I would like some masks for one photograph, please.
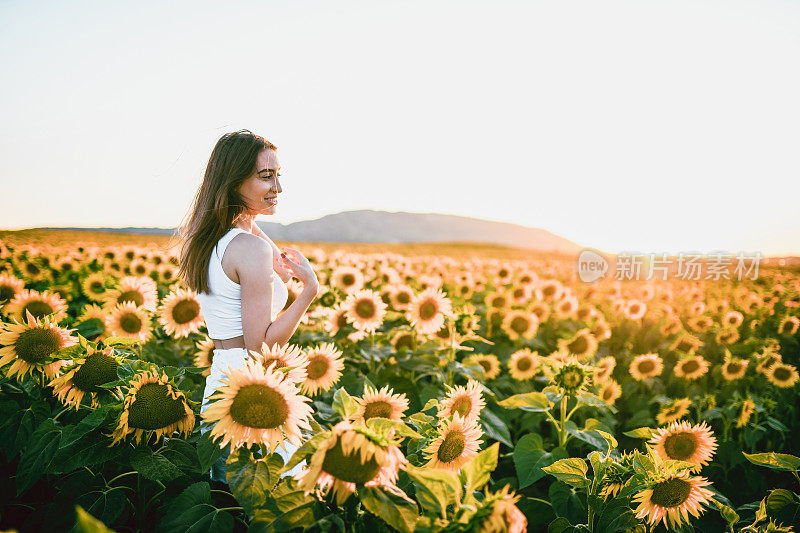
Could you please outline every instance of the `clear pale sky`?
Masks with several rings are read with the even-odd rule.
[[[224,132],[246,127],[277,144],[284,191],[274,221],[286,223],[353,209],[449,213],[544,228],[583,245],[610,251],[670,252],[723,250],[800,255],[800,2],[789,0],[517,2],[339,1],[180,2],[0,2],[0,227],[69,226],[176,226],[188,209],[215,141]]]

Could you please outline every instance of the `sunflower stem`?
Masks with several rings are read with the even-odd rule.
[[[129,475],[136,474],[138,473],[135,471],[131,471],[116,476],[106,483],[107,486],[111,486],[112,483],[118,479]]]
[[[64,408],[59,412],[52,418],[53,421],[57,420],[61,415],[62,414],[70,409],[70,407],[69,406]]]
[[[233,507],[218,508],[217,511],[221,512],[222,511],[228,511],[243,510],[243,507],[237,506]]]
[[[566,442],[566,434],[565,423],[568,419],[566,414],[567,412],[567,396],[566,394],[561,398],[560,413],[559,440],[559,447],[563,447]]]

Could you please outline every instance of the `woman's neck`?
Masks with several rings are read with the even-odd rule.
[[[250,217],[242,216],[234,223],[234,227],[245,230],[246,231],[252,233],[252,228],[255,221],[255,217]]]

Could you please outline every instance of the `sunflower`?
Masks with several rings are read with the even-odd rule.
[[[105,291],[102,298],[108,308],[124,303],[130,302],[151,312],[155,312],[157,304],[157,289],[154,281],[148,277],[140,276],[125,276],[119,282],[119,287]]]
[[[402,310],[404,311],[409,309],[414,296],[414,291],[409,285],[401,284],[394,287],[391,296],[391,301],[392,307],[396,310]]]
[[[150,318],[144,308],[138,307],[133,301],[127,301],[117,305],[109,310],[106,319],[106,326],[110,333],[114,336],[137,338],[142,341],[147,341],[152,332],[152,328]]]
[[[692,402],[687,398],[681,398],[662,408],[656,417],[656,419],[659,425],[665,425],[679,420],[688,414]]]
[[[699,472],[703,466],[709,463],[717,446],[713,431],[704,423],[692,426],[686,421],[673,422],[666,428],[657,429],[650,440],[657,454],[664,460],[677,460],[696,464],[690,471]]]
[[[485,406],[485,402],[482,397],[481,386],[477,381],[469,380],[466,386],[448,387],[449,391],[445,397],[440,403],[438,414],[439,418],[445,418],[457,414],[468,422],[472,422],[477,420],[481,411]]]
[[[348,323],[346,315],[346,309],[343,305],[344,301],[334,307],[327,310],[326,317],[323,323],[323,327],[331,336],[335,335],[343,328],[348,326]]]
[[[617,399],[621,396],[622,390],[620,385],[612,379],[603,383],[597,395],[605,402],[610,405],[613,405]]]
[[[428,457],[427,467],[457,471],[473,457],[477,455],[481,440],[482,432],[476,421],[468,422],[455,413],[452,417],[441,421],[438,430],[438,435],[423,451]]]
[[[166,333],[176,338],[188,337],[190,333],[197,333],[204,322],[199,301],[195,292],[187,289],[177,288],[164,298],[158,312],[158,318]]]
[[[530,379],[540,371],[541,364],[538,352],[533,352],[527,348],[523,348],[511,354],[508,362],[509,372],[512,378],[519,381],[524,381]]]
[[[93,272],[81,282],[81,288],[85,296],[91,300],[96,301],[101,301],[106,289],[105,285],[106,275],[102,272]]]
[[[354,327],[359,330],[370,332],[374,332],[383,322],[383,318],[386,312],[387,306],[381,299],[377,292],[367,289],[362,289],[350,293],[342,305],[346,310],[345,315],[349,321],[353,323]]]
[[[488,308],[503,310],[507,309],[510,303],[510,298],[503,290],[488,293],[484,298],[484,302]]]
[[[415,331],[399,330],[391,337],[391,343],[394,350],[398,352],[406,350],[413,350],[415,345]]]
[[[41,372],[48,378],[52,379],[56,377],[60,368],[66,362],[59,360],[45,364],[40,363],[59,350],[77,344],[77,339],[70,336],[70,330],[59,328],[50,318],[45,317],[41,321],[33,316],[31,312],[27,310],[27,323],[18,323],[15,318],[14,323],[0,323],[0,367],[4,367],[7,363],[12,363],[9,369],[2,372],[10,378],[16,375],[18,381],[22,381],[28,373]]]
[[[745,426],[748,422],[752,413],[755,411],[755,404],[753,400],[749,397],[743,401],[740,413],[737,419],[736,427],[739,428]]]
[[[800,327],[800,318],[790,316],[785,317],[779,325],[778,330],[779,333],[789,335],[795,335]]]
[[[309,466],[294,477],[300,489],[309,495],[318,484],[323,495],[331,493],[337,505],[343,504],[359,485],[370,486],[380,486],[408,500],[407,496],[396,486],[399,470],[407,465],[407,461],[394,441],[389,437],[374,432],[362,426],[354,426],[348,421],[342,421],[334,426],[330,431],[322,433],[324,437],[309,461]]]
[[[635,321],[641,319],[645,314],[647,310],[647,305],[639,300],[633,299],[629,299],[625,304],[623,312],[626,317],[631,320]]]
[[[410,307],[406,313],[406,318],[416,330],[423,334],[432,334],[438,331],[444,323],[445,317],[450,315],[452,310],[451,302],[440,289],[429,288],[418,294],[413,297]]]
[[[70,366],[62,368],[62,374],[49,383],[58,399],[69,408],[71,406],[78,410],[85,395],[90,394],[92,409],[100,406],[96,396],[104,389],[98,386],[117,380],[117,369],[122,359],[115,356],[113,347],[108,347],[100,351],[90,346],[85,354],[73,358],[73,362]]]
[[[501,368],[500,362],[496,356],[492,354],[476,354],[466,359],[465,363],[479,364],[483,369],[485,377],[489,380],[494,379],[500,374]]]
[[[563,298],[554,304],[554,310],[557,316],[562,319],[570,319],[575,318],[579,307],[578,299],[574,296],[570,295]]]
[[[191,434],[195,424],[195,416],[182,391],[177,388],[159,368],[138,372],[130,381],[123,405],[123,409],[114,432],[108,436],[113,437],[110,447],[126,438],[132,432],[137,445],[146,433],[145,445],[153,435],[157,441],[162,435],[170,436],[177,430],[188,438]]]
[[[616,359],[612,356],[603,357],[596,365],[595,368],[594,378],[597,383],[602,383],[610,378],[616,365]]]
[[[535,336],[539,325],[538,317],[534,314],[521,310],[510,310],[504,317],[501,327],[512,341],[517,340],[521,338],[526,339],[530,339]]]
[[[769,374],[769,369],[774,365],[782,362],[782,355],[779,353],[771,349],[765,349],[763,355],[760,356],[758,364],[756,367],[756,371],[765,375]]]
[[[394,394],[388,385],[379,390],[367,386],[362,398],[354,398],[359,406],[357,411],[353,416],[353,421],[363,423],[372,418],[383,418],[391,420],[400,421],[404,412],[408,407],[408,401],[404,393]]]
[[[693,355],[699,348],[703,346],[703,342],[696,337],[687,333],[684,333],[675,339],[668,349],[675,351],[680,351],[690,355]]]
[[[552,279],[540,280],[537,287],[537,291],[539,291],[543,300],[553,302],[560,300],[564,291],[564,287],[558,280]]]
[[[299,447],[301,443],[300,428],[311,429],[309,422],[312,412],[311,407],[305,403],[311,400],[302,395],[291,381],[284,379],[283,373],[272,368],[265,369],[260,361],[246,359],[242,368],[230,367],[222,371],[226,377],[222,379],[223,386],[208,398],[212,401],[201,415],[204,420],[215,423],[211,433],[212,438],[223,436],[219,446],[223,448],[230,442],[233,450],[245,444],[265,444],[272,454],[286,440]]]
[[[733,328],[722,328],[715,336],[715,342],[719,345],[729,345],[734,343],[739,340],[740,334],[737,329]]]
[[[262,343],[260,351],[250,351],[251,356],[262,364],[265,370],[274,365],[274,370],[279,370],[286,373],[284,379],[288,379],[296,385],[306,380],[307,376],[307,368],[309,364],[308,358],[300,347],[288,343],[281,346],[277,342],[270,348],[266,343]]]
[[[745,374],[749,361],[733,357],[732,357],[729,351],[726,355],[725,360],[721,367],[722,376],[725,380],[730,381],[742,378]]]
[[[213,340],[206,338],[196,343],[197,351],[194,356],[194,365],[199,368],[206,368],[201,374],[207,378],[210,374],[210,368],[213,361],[215,346]]]
[[[509,492],[510,488],[507,484],[502,490],[492,493],[486,490],[486,497],[480,505],[480,509],[475,516],[484,516],[477,533],[524,533],[527,529],[527,520],[525,516],[516,506],[521,496]],[[490,508],[488,513],[482,511]]]
[[[684,471],[678,474],[666,476],[640,492],[633,498],[633,502],[639,504],[635,511],[637,519],[646,519],[652,525],[656,525],[661,520],[667,528],[678,528],[685,520],[688,524],[689,514],[697,518],[703,511],[703,505],[712,501],[713,492],[705,488],[711,483],[703,477],[689,477],[689,472]]]
[[[709,364],[702,356],[696,355],[694,356],[687,357],[677,362],[673,370],[675,376],[689,380],[696,380],[708,372]]]
[[[574,396],[580,393],[589,383],[591,379],[591,373],[587,367],[577,362],[575,358],[571,356],[562,363],[552,378],[556,385],[565,391],[565,394]]]
[[[548,320],[551,312],[550,307],[546,303],[538,302],[531,305],[530,308],[531,313],[537,316],[538,322],[541,324]]]
[[[331,275],[330,284],[348,293],[354,292],[360,290],[364,285],[364,277],[361,271],[356,268],[348,266],[339,266]]]
[[[11,318],[21,322],[25,319],[27,311],[31,313],[33,317],[39,319],[49,315],[54,314],[53,318],[56,323],[67,316],[67,306],[66,301],[56,294],[52,294],[47,291],[40,292],[33,290],[25,289],[15,295],[9,303],[3,309],[4,313]]]
[[[158,266],[158,277],[161,282],[165,284],[170,284],[178,278],[178,269],[171,265],[167,264],[163,264]]]
[[[722,319],[721,322],[723,326],[737,328],[743,323],[744,317],[742,313],[737,311],[728,311]]]
[[[23,291],[25,282],[8,273],[4,272],[0,274],[0,302],[12,300],[15,296]]]
[[[566,339],[558,339],[558,350],[565,350],[574,355],[579,360],[586,360],[590,358],[596,353],[598,345],[597,339],[592,335],[588,328],[584,328],[577,331],[573,337]]]
[[[629,372],[634,379],[639,381],[660,375],[663,369],[663,362],[660,356],[655,353],[649,353],[647,354],[637,355],[631,363],[629,367]]]
[[[770,382],[774,385],[781,388],[789,388],[795,385],[800,377],[796,368],[791,365],[780,363],[776,363],[769,368],[765,375]]]
[[[333,343],[326,343],[309,349],[307,352],[308,363],[307,370],[307,378],[302,384],[302,389],[305,394],[313,395],[320,391],[327,391],[339,380],[344,364],[342,357],[342,352],[335,347]]]

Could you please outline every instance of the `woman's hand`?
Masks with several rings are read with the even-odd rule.
[[[281,260],[291,273],[303,283],[304,287],[319,287],[319,283],[315,272],[306,258],[298,250],[290,248],[284,248],[281,254]]]

